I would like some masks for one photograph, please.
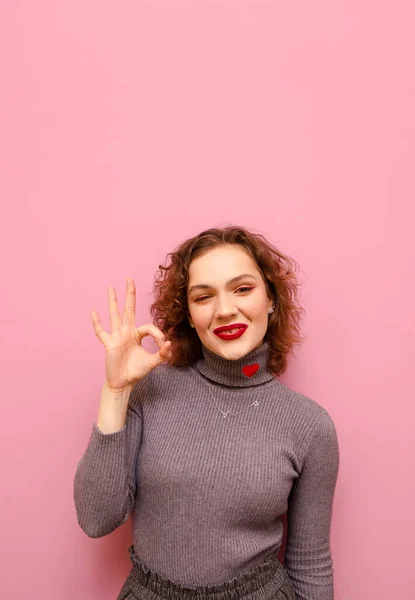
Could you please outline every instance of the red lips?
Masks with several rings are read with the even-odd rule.
[[[215,335],[221,339],[228,341],[236,339],[242,336],[245,332],[248,326],[244,324],[231,324],[233,325],[219,327],[214,330]],[[233,329],[238,329],[233,334],[228,332]]]
[[[245,328],[248,326],[247,325],[239,323],[235,323],[237,324],[233,324],[226,326],[222,326],[215,329],[214,332],[215,334],[230,330],[237,328]]]

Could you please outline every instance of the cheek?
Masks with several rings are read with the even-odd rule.
[[[199,328],[203,328],[205,326],[210,322],[211,318],[211,310],[210,310],[206,307],[198,307],[197,309],[193,311],[193,316],[192,316],[195,326]]]
[[[267,300],[262,297],[250,298],[246,306],[246,310],[250,310],[249,311],[253,318],[259,318],[263,317],[267,315],[268,305]]]

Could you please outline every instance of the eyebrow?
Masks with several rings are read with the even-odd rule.
[[[228,281],[226,285],[230,285],[236,283],[240,280],[244,279],[248,277],[254,279],[256,282],[256,278],[254,275],[246,273],[235,277]],[[189,294],[193,291],[201,289],[201,290],[205,290],[210,289],[214,286],[207,284],[197,284],[199,285],[194,285],[190,287],[188,292]]]

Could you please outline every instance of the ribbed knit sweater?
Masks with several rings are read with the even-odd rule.
[[[298,600],[333,600],[333,564],[330,547],[330,531],[333,500],[339,465],[339,449],[335,426],[327,410],[313,400],[285,386],[267,369],[269,348],[267,342],[239,360],[226,360],[203,347],[203,358],[184,369],[163,363],[135,385],[130,395],[126,423],[123,429],[111,434],[103,434],[94,422],[89,442],[76,470],[74,485],[74,497],[79,525],[88,536],[96,538],[111,533],[132,515],[134,552],[146,566],[183,585],[217,584],[253,568],[280,549],[283,536],[282,515],[286,513],[288,526],[284,565],[294,587]],[[224,417],[216,406],[231,413]]]

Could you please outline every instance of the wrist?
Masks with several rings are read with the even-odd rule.
[[[122,398],[123,397],[130,394],[134,386],[134,384],[128,384],[120,388],[117,388],[111,387],[108,383],[106,379],[102,387],[102,392],[104,392],[109,395]]]

